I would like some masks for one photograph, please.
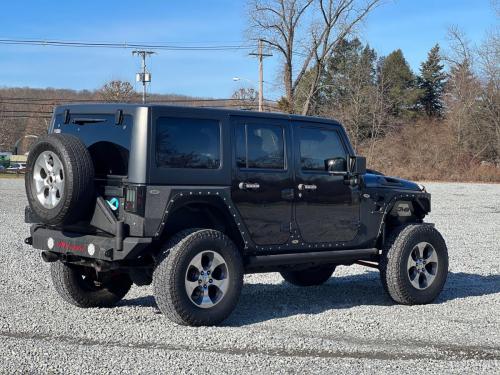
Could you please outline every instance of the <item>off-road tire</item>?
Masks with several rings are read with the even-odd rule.
[[[104,275],[102,284],[96,286],[90,279],[84,280],[82,275],[88,272],[96,273],[93,269],[89,268],[80,267],[58,261],[51,264],[50,271],[53,284],[58,294],[67,302],[78,307],[84,308],[103,307],[110,307],[114,306],[127,294],[131,287],[132,283],[128,275],[121,273]]]
[[[90,207],[93,207],[92,202],[95,198],[94,189],[94,166],[89,152],[85,145],[75,136],[67,134],[51,134],[38,140],[31,148],[27,162],[27,169],[25,177],[25,185],[28,201],[31,208],[40,221],[46,224],[53,225],[71,224],[83,219],[88,215]],[[34,166],[39,155],[45,151],[51,151],[62,161],[64,178],[64,191],[58,204],[52,208],[46,208],[39,201],[36,194],[36,187],[34,181]]]
[[[448,272],[448,254],[446,244],[442,236],[432,225],[426,224],[409,224],[395,229],[388,237],[382,252],[379,265],[382,284],[384,288],[389,295],[395,302],[408,305],[423,304],[430,303],[435,300],[441,291],[446,281]],[[421,242],[429,242],[434,248],[438,258],[438,266],[436,276],[433,282],[427,289],[421,290],[414,287],[411,283],[408,276],[407,262],[411,252],[415,245]]]
[[[153,284],[154,294],[159,310],[175,323],[182,325],[198,326],[215,325],[227,318],[234,309],[238,301],[243,283],[243,264],[241,256],[236,246],[227,236],[217,230],[203,229],[195,230],[191,229],[177,234],[167,242],[166,247],[153,274]],[[223,299],[212,307],[208,308],[202,308],[195,305],[190,299],[185,288],[186,272],[191,261],[198,253],[209,250],[216,251],[224,257],[229,273],[228,286]]]
[[[330,266],[324,266],[311,268],[303,270],[285,271],[280,272],[281,276],[289,283],[298,286],[315,286],[320,285],[328,281],[332,275],[335,270],[336,266],[332,265]]]

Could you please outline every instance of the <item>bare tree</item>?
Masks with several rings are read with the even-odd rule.
[[[128,82],[119,80],[112,80],[104,85],[99,91],[101,98],[106,101],[113,102],[129,102],[134,100],[137,94],[134,90],[133,86]]]
[[[389,131],[388,119],[391,105],[385,94],[389,83],[387,79],[383,73],[380,73],[375,87],[372,91],[372,93],[369,97],[370,103],[370,111],[371,123],[370,132],[368,140],[369,145],[366,152],[367,162],[370,165],[376,161],[376,155],[375,150],[378,140],[387,134],[388,129]]]
[[[290,112],[299,112],[295,107],[295,91],[308,72],[308,78],[305,99],[300,110],[302,114],[309,114],[314,96],[318,89],[321,74],[336,45],[354,30],[352,29],[382,0],[250,0],[250,31],[255,39],[262,39],[281,54],[283,61],[283,82]]]
[[[249,109],[254,109],[256,106],[256,102],[258,95],[258,91],[252,88],[245,88],[243,87],[238,89],[232,94],[231,99],[235,99],[237,104],[242,108]]]
[[[448,119],[454,128],[456,137],[456,142],[459,147],[465,147],[466,140],[465,138],[474,122],[477,99],[480,93],[480,87],[473,70],[474,56],[465,35],[456,27],[451,27],[448,31],[448,38],[450,42],[450,51],[445,58],[450,66],[450,76],[448,84],[446,100],[448,109]]]
[[[478,61],[481,74],[481,79],[483,87],[481,97],[481,109],[479,118],[482,124],[483,130],[490,141],[492,145],[492,150],[497,161],[500,162],[500,31],[495,28],[487,37],[477,51],[478,57]]]

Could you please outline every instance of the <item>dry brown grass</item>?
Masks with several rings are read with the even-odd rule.
[[[411,125],[407,125],[383,138],[376,141],[370,153],[370,141],[364,143],[360,149],[360,153],[366,155],[369,168],[381,171],[385,174],[415,180],[420,180],[478,182],[500,182],[500,166],[490,165],[481,165],[481,160],[460,147],[457,143],[452,128],[445,122],[422,122]]]

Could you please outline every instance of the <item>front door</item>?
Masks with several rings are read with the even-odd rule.
[[[344,176],[331,174],[328,170],[328,161],[333,159],[345,165],[347,171],[348,155],[348,147],[341,135],[340,128],[336,125],[301,122],[293,123],[295,158],[295,181],[297,192],[295,208],[295,220],[304,241],[308,243],[326,243],[341,242],[353,240],[358,231],[360,215],[359,210],[359,192],[357,187],[352,187],[344,181]]]
[[[293,185],[291,177],[292,172],[288,165],[290,154],[286,145],[289,144],[290,133],[288,120],[255,119],[240,117],[232,118],[232,127],[235,140],[234,144],[232,198],[242,217],[253,241],[258,245],[277,245],[286,243],[290,235],[290,226],[292,215]]]

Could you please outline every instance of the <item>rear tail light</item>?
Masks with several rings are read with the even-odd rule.
[[[125,205],[124,203],[125,211],[136,214],[140,215],[144,215],[145,204],[146,190],[146,186],[129,186],[126,188]]]

